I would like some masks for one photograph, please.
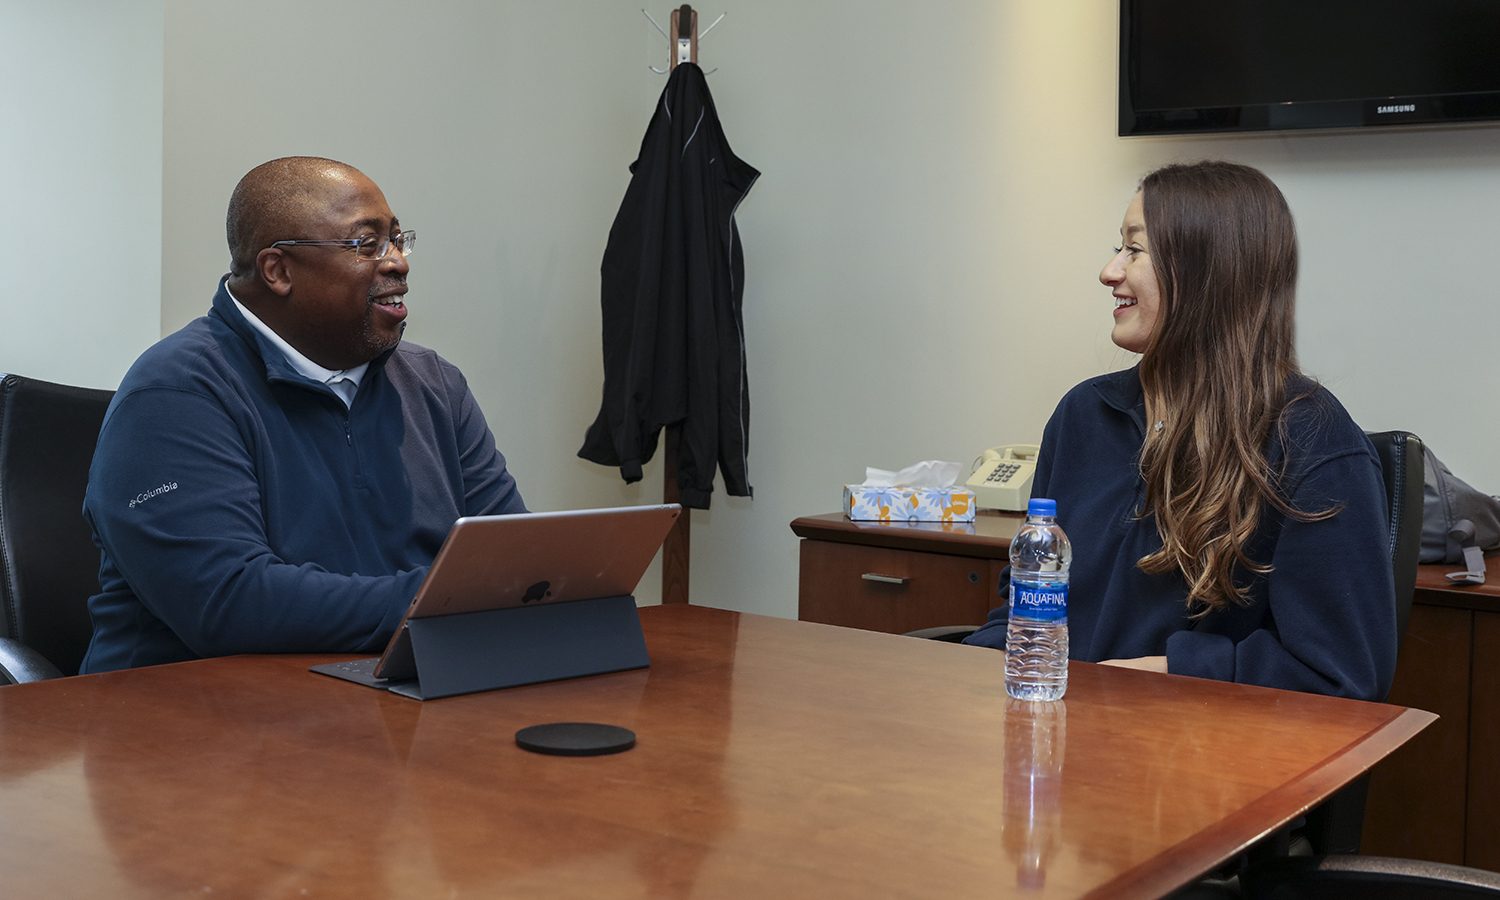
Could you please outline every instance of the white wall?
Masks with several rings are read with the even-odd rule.
[[[1423,435],[1462,478],[1500,492],[1494,416],[1485,415],[1500,378],[1487,362],[1500,311],[1488,298],[1490,247],[1500,214],[1500,129],[1125,141],[1114,136],[1115,4],[1112,0],[962,0],[944,6],[945,31],[896,0],[764,1],[700,9],[705,24],[727,8],[730,15],[703,42],[701,57],[735,152],[765,173],[739,210],[747,263],[745,310],[752,404],[751,471],[755,500],[716,497],[712,511],[693,513],[693,602],[785,616],[796,615],[797,550],[790,519],[837,508],[841,484],[862,479],[865,465],[895,467],[930,457],[968,462],[986,445],[1036,438],[1058,396],[1079,379],[1133,361],[1108,343],[1111,301],[1094,277],[1115,243],[1122,211],[1142,173],[1167,159],[1224,156],[1261,166],[1284,187],[1302,229],[1301,354],[1306,367],[1329,384],[1366,428],[1406,427]],[[534,509],[654,502],[661,496],[659,462],[636,487],[574,456],[599,402],[598,268],[608,230],[662,80],[645,66],[665,64],[666,44],[630,1],[366,3],[359,17],[332,3],[273,0],[252,5],[168,0],[165,30],[162,328],[170,331],[204,310],[225,261],[222,210],[236,178],[262,160],[296,152],[336,157],[365,169],[423,241],[413,260],[410,339],[432,346],[464,368]],[[378,102],[362,98],[361,83],[384,75]],[[1465,388],[1447,371],[1461,361],[1469,369]],[[665,26],[671,3],[647,4]]]
[[[113,388],[140,352],[158,337],[161,236],[162,0],[50,0],[46,3],[0,1],[0,169],[0,206],[7,230],[0,354],[0,371],[83,386]]]

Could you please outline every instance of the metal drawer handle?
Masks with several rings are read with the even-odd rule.
[[[885,575],[873,573],[865,573],[861,575],[862,580],[901,585],[906,585],[910,583],[910,578]]]

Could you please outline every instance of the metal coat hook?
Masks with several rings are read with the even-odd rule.
[[[646,9],[640,10],[673,46],[668,69],[660,69],[647,65],[656,74],[666,74],[682,62],[691,62],[697,65],[697,45],[728,13],[723,13],[700,34],[697,30],[698,13],[689,5],[684,3],[679,9],[673,10],[670,26],[676,34],[675,38],[662,28]],[[717,71],[716,68],[704,73],[707,75]]]

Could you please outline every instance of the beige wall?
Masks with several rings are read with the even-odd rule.
[[[767,0],[701,9],[706,20],[730,12],[701,48],[720,113],[736,153],[765,173],[739,211],[748,268],[745,309],[752,398],[751,469],[755,500],[717,497],[712,511],[693,513],[693,593],[696,603],[795,616],[797,552],[791,518],[836,509],[841,483],[862,478],[865,465],[894,467],[930,457],[969,461],[986,445],[1036,438],[1060,393],[1088,375],[1132,362],[1108,343],[1110,297],[1096,281],[1137,178],[1152,165],[1178,157],[1227,156],[1264,167],[1285,189],[1302,229],[1301,356],[1368,428],[1406,427],[1423,435],[1463,478],[1500,492],[1492,408],[1500,377],[1488,363],[1500,324],[1489,269],[1500,221],[1500,128],[1199,139],[1118,139],[1113,132],[1116,3],[1111,0],[964,0],[946,5],[947,31],[895,0],[807,3]],[[657,462],[637,487],[574,456],[599,401],[598,267],[608,230],[662,80],[645,66],[663,64],[666,44],[630,1],[370,3],[361,12],[325,2],[164,2],[160,327],[169,331],[202,312],[225,261],[222,208],[237,177],[259,161],[292,152],[337,156],[368,171],[423,242],[413,261],[410,339],[435,347],[465,370],[534,509],[654,502],[662,495]],[[671,3],[647,5],[664,25]]]
[[[161,238],[162,0],[49,0],[45,3],[0,0],[0,179],[0,212],[6,229],[4,274],[0,278],[0,371],[64,383],[113,388],[142,349],[158,337]]]

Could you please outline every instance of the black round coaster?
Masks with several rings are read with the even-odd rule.
[[[635,746],[636,734],[627,728],[596,723],[563,722],[537,725],[521,729],[515,736],[518,746],[528,751],[551,755],[574,756],[603,755],[625,751]]]

